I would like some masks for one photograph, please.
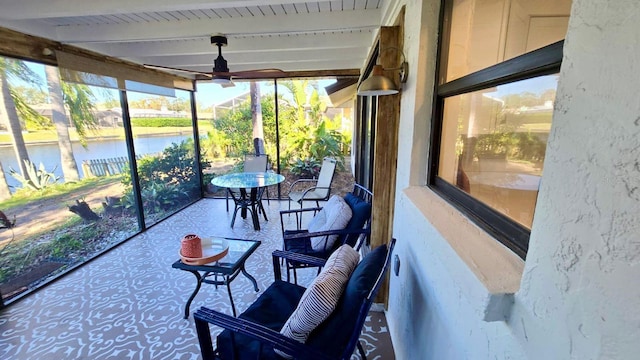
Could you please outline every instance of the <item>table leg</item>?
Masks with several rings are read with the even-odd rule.
[[[241,209],[241,217],[244,219],[246,219],[247,213],[247,196],[246,189],[242,188],[240,190],[241,196],[241,200],[242,204]]]
[[[189,315],[189,311],[191,303],[194,299],[197,294],[198,293],[202,283],[203,278],[198,271],[194,271],[188,270],[187,271],[195,275],[197,280],[197,284],[195,289],[189,298],[185,306],[185,312],[184,319],[188,319]]]
[[[258,292],[259,290],[256,279],[248,273],[245,269],[244,264],[243,265],[241,268],[241,271],[245,277],[246,277],[253,283],[255,291]]]
[[[257,212],[255,204],[252,204],[252,210],[249,211],[251,211],[252,219],[254,227],[254,230],[260,230],[259,218],[259,214]]]
[[[259,217],[259,215],[256,208],[256,204],[258,200],[257,188],[251,188],[250,193],[248,200],[249,200],[249,205],[252,207],[248,210],[251,211],[252,221],[254,226],[254,230],[260,230]]]
[[[262,195],[263,197],[266,188],[261,188],[258,190],[257,197],[257,203],[258,209],[262,211],[263,216],[266,222],[268,219],[261,200],[262,200]]]
[[[228,278],[229,277],[226,277],[225,281],[227,288],[231,306],[232,308],[233,316],[236,317],[237,317],[235,306],[232,295],[230,286],[230,282]]]

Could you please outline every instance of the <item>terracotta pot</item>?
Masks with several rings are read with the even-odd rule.
[[[203,255],[201,242],[201,238],[194,234],[187,234],[182,238],[181,243],[181,254],[186,257],[193,258],[201,258]]]

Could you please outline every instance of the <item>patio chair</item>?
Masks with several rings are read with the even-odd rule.
[[[332,210],[327,208],[332,202],[331,198],[324,208],[310,208],[280,211],[280,216],[283,239],[283,250],[316,257],[327,259],[335,249],[344,244],[348,244],[358,250],[364,244],[368,244],[371,224],[371,214],[373,194],[369,190],[358,184],[354,184],[353,190],[344,196],[344,201],[352,214],[345,225],[340,226],[340,220],[334,220],[335,216],[340,216],[340,214],[329,214]],[[297,276],[296,269],[316,266],[295,260],[286,260],[287,280],[293,270],[294,282],[297,283]],[[302,228],[302,216],[310,217],[314,215],[325,223],[315,227],[314,220],[308,222],[307,230]],[[291,214],[295,215],[295,229],[288,229],[286,225],[285,214],[288,218]]]
[[[261,155],[245,155],[244,162],[244,172],[264,172],[268,170],[268,155],[263,154]],[[270,204],[268,187],[266,187],[265,192],[267,196],[267,200],[268,204]]]
[[[371,306],[388,268],[396,239],[391,239],[389,245],[383,245],[373,250],[359,262],[351,273],[344,271],[344,275],[338,275],[330,270],[322,273],[307,289],[303,287],[281,280],[279,257],[294,259],[323,266],[326,260],[282,251],[274,251],[272,256],[275,280],[252,305],[237,318],[202,306],[194,315],[199,342],[203,359],[283,359],[276,352],[285,353],[296,359],[349,359],[357,347],[362,360],[367,358],[359,339],[362,329]],[[322,303],[322,309],[328,310],[320,317],[313,311],[305,313],[305,309],[314,309],[317,303],[312,300],[322,296],[326,302],[327,292],[331,293],[328,306]],[[209,324],[214,324],[225,329],[216,337],[216,347],[214,351]],[[300,333],[299,328],[293,334],[299,341],[285,335],[294,327],[290,323],[297,321],[305,326],[304,333]],[[342,287],[342,291],[334,286],[322,294],[316,291],[319,282],[326,286],[330,282]],[[336,263],[337,256],[327,262],[327,269]],[[352,262],[354,258],[349,258],[346,262]],[[313,316],[310,320],[303,315]]]
[[[268,164],[268,155],[258,155],[260,156],[252,155],[245,155],[243,165],[243,172],[263,172],[267,170]],[[226,206],[228,212],[229,210],[229,198],[232,192],[238,192],[238,189],[228,189],[226,195]],[[267,195],[268,204],[270,204],[269,200],[268,189],[264,189]],[[260,203],[258,211],[262,211],[264,210],[261,203]]]
[[[318,208],[320,206],[318,201],[324,201],[328,200],[331,194],[331,186],[337,162],[334,158],[323,158],[323,162],[317,179],[300,179],[293,182],[290,187],[288,192],[289,202],[289,209],[291,209],[291,201],[296,202],[300,204],[301,209],[305,200],[315,201]],[[294,189],[298,184],[302,184],[306,186],[303,191],[295,191]]]

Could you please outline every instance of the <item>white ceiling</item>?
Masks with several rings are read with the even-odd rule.
[[[287,71],[297,71],[347,69],[360,69],[364,64],[387,7],[393,5],[394,0],[345,0],[323,1],[275,0],[185,0],[92,0],[0,0],[0,26],[87,49],[138,63],[183,68],[204,72],[211,71],[217,50],[210,42],[210,35],[219,33],[228,36],[228,46],[221,49],[231,71],[238,71],[262,68],[277,68]]]

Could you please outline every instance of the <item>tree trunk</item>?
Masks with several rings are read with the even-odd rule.
[[[22,128],[16,111],[14,102],[11,96],[9,86],[6,75],[0,70],[0,105],[4,105],[4,111],[0,112],[0,117],[3,117],[8,129],[12,136],[14,150],[18,161],[20,172],[25,179],[29,179],[29,177],[25,160],[30,161],[25,142],[22,133]]]
[[[8,199],[11,197],[11,193],[8,185],[6,179],[3,167],[1,161],[0,163],[0,201],[3,201]]]
[[[264,137],[262,117],[262,112],[260,94],[260,89],[259,84],[254,81],[250,83],[251,111],[252,115],[253,135],[254,146],[256,154],[257,155],[265,154],[264,141]]]
[[[95,213],[89,206],[85,201],[76,200],[76,205],[69,206],[69,210],[74,213],[80,216],[83,220],[88,221],[95,221],[100,220],[100,216]]]
[[[69,133],[68,119],[65,114],[63,94],[61,87],[59,74],[57,68],[52,66],[45,66],[45,70],[51,104],[53,122],[56,128],[58,139],[58,143],[61,159],[61,167],[65,182],[74,181],[79,181],[79,172],[73,154],[72,146]]]

